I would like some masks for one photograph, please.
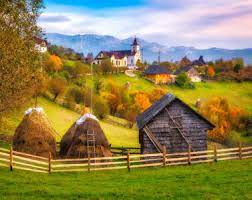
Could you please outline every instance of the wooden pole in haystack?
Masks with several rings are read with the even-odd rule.
[[[10,171],[13,171],[13,148],[11,145],[10,150],[10,152],[9,157],[10,161],[9,165],[10,167]]]

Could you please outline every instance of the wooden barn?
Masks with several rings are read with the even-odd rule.
[[[150,107],[140,115],[137,118],[137,125],[139,129],[139,140],[141,147],[141,153],[152,153],[163,152],[165,146],[167,152],[171,153],[188,151],[189,144],[192,151],[202,151],[207,150],[207,131],[213,129],[214,125],[207,120],[202,116],[192,109],[182,101],[169,93],[164,96],[156,102]]]
[[[162,66],[156,65],[151,65],[143,72],[143,76],[147,79],[155,83],[156,84],[164,84],[171,83],[172,81],[172,79],[171,74],[172,74],[169,70]]]

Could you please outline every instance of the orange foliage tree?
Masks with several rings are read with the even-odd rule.
[[[211,67],[208,67],[207,71],[207,75],[212,78],[213,77],[215,76],[215,72],[214,68],[210,66]]]
[[[153,89],[149,95],[148,94],[150,102],[153,103],[157,101],[158,100],[167,93],[164,89],[160,88],[157,88]]]
[[[244,120],[246,116],[245,112],[241,109],[236,107],[232,107],[228,102],[226,98],[219,97],[215,97],[204,103],[200,108],[200,112],[213,123],[216,125],[216,128],[211,131],[208,132],[208,137],[213,140],[217,141],[222,142],[229,136],[231,130],[236,129],[241,129],[245,127]]]
[[[53,71],[57,72],[61,70],[63,65],[61,60],[60,57],[59,57],[55,55],[51,55],[47,61],[46,63],[46,67],[47,71]]]
[[[148,108],[148,106],[149,108],[151,104],[149,99],[148,94],[146,94],[143,92],[138,92],[135,97],[135,103],[139,109],[140,111],[141,112],[142,112]]]

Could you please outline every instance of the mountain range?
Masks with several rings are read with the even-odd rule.
[[[193,60],[198,58],[202,55],[206,61],[213,61],[222,58],[226,60],[231,59],[237,57],[243,58],[246,64],[252,64],[252,48],[242,49],[225,49],[219,48],[199,49],[192,47],[178,46],[172,47],[168,47],[155,42],[151,42],[138,38],[139,43],[142,49],[143,55],[143,59],[148,62],[152,62],[158,60],[158,52],[160,52],[161,61],[177,61],[186,55],[189,59]],[[91,52],[92,52],[95,57],[101,50],[126,50],[130,49],[132,44],[133,38],[121,39],[111,36],[107,35],[83,34],[85,35],[67,35],[55,33],[47,33],[46,38],[49,43],[62,46],[67,48],[71,48],[80,53],[84,53],[86,55]]]

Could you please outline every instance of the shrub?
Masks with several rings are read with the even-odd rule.
[[[69,88],[66,95],[67,98],[72,98],[73,101],[78,104],[83,103],[84,103],[84,91],[80,88],[76,86]]]
[[[104,119],[109,113],[109,108],[107,102],[101,98],[97,97],[96,97],[95,101],[94,99],[93,111],[95,115],[96,116],[100,119]]]
[[[176,83],[179,87],[184,88],[193,88],[195,87],[186,73],[183,73],[179,74],[176,78]]]

